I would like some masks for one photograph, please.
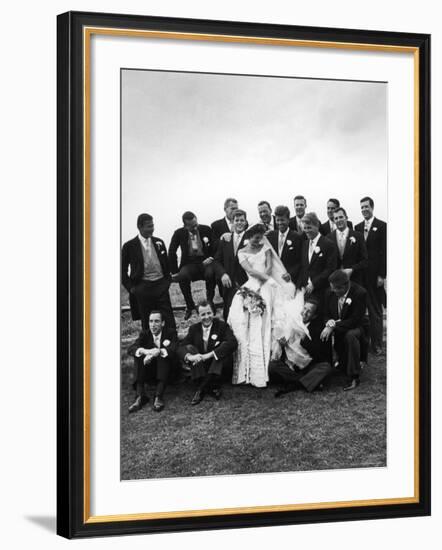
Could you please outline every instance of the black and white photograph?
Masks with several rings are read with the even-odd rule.
[[[387,218],[387,83],[245,75],[121,69],[121,480],[386,467]]]

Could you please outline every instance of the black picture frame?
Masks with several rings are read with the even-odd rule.
[[[57,178],[58,182],[57,257],[58,282],[57,287],[58,311],[57,315],[58,369],[57,394],[57,531],[60,536],[70,538],[210,529],[284,525],[288,524],[419,516],[430,515],[430,326],[431,308],[430,273],[430,36],[426,34],[401,33],[233,22],[77,12],[69,12],[58,16],[57,67]],[[419,93],[418,187],[419,243],[418,267],[420,284],[417,299],[419,312],[418,393],[417,399],[419,424],[418,473],[418,497],[415,502],[407,503],[336,507],[287,511],[270,511],[190,517],[122,520],[94,521],[87,514],[89,496],[85,490],[85,424],[84,405],[88,392],[83,369],[85,352],[84,319],[85,227],[84,194],[84,86],[83,77],[84,27],[99,27],[253,37],[261,37],[354,44],[394,46],[414,48],[419,61],[418,89]]]

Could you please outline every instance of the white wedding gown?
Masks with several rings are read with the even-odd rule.
[[[299,343],[305,335],[309,336],[308,330],[303,323],[301,315],[304,303],[303,291],[297,291],[293,283],[284,281],[281,276],[287,271],[266,238],[264,238],[264,244],[261,250],[256,254],[245,252],[243,248],[237,253],[240,264],[245,258],[255,271],[266,273],[266,251],[271,250],[271,263],[270,278],[264,283],[251,275],[243,286],[259,293],[265,302],[266,308],[263,314],[250,312],[244,308],[244,301],[240,293],[235,295],[230,308],[228,320],[238,342],[238,348],[234,356],[233,384],[249,383],[257,387],[265,387],[269,379],[268,372],[270,359],[279,359],[282,351],[279,340],[284,337],[287,342],[285,347],[286,357],[289,364],[295,364],[302,368],[312,360]]]

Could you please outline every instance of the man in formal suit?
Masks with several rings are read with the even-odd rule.
[[[167,328],[176,328],[175,320],[169,295],[169,288],[171,280],[169,264],[166,246],[162,240],[153,236],[154,228],[154,221],[151,215],[145,213],[138,215],[137,224],[139,234],[134,238],[123,245],[121,265],[122,269],[122,283],[128,292],[129,296],[132,319],[137,320],[141,319],[143,328],[147,328],[150,310],[157,309],[163,313]]]
[[[199,225],[194,213],[187,211],[182,215],[183,226],[174,232],[169,248],[169,261],[172,273],[172,282],[178,282],[186,303],[185,320],[190,318],[195,307],[191,289],[191,281],[205,280],[207,301],[213,302],[215,287],[215,276],[213,266],[214,246],[211,227],[204,225]],[[178,269],[177,251],[179,247],[181,251],[181,260]]]
[[[320,388],[325,380],[333,371],[331,364],[332,360],[331,340],[325,341],[320,338],[322,332],[324,328],[324,322],[319,314],[319,302],[313,298],[309,298],[305,303],[302,313],[302,319],[309,332],[309,336],[304,336],[300,344],[311,357],[311,362],[302,369],[295,365],[289,364],[283,354],[281,360],[273,361],[270,363],[269,370],[270,376],[274,377],[283,381],[283,387],[276,392],[275,397],[277,397],[300,388],[310,392]]]
[[[238,201],[235,199],[230,197],[225,200],[224,204],[224,208],[225,216],[222,218],[213,222],[211,225],[212,231],[212,235],[216,246],[223,234],[231,233],[233,229],[233,217],[234,213],[238,208]]]
[[[327,236],[335,246],[337,255],[337,268],[344,270],[352,281],[364,286],[365,271],[368,265],[368,256],[363,234],[349,228],[347,214],[344,208],[339,207],[334,210],[334,221],[337,228]]]
[[[277,206],[275,210],[275,218],[277,229],[267,234],[267,238],[282,262],[287,272],[282,276],[285,281],[292,281],[296,285],[301,265],[301,253],[303,240],[299,234],[289,228],[290,214],[290,209],[286,206]]]
[[[220,240],[215,257],[214,267],[216,276],[223,286],[223,294],[224,306],[223,315],[226,321],[231,303],[238,287],[245,283],[247,279],[247,275],[241,266],[238,261],[238,252],[244,245],[244,236],[247,225],[247,215],[245,211],[238,209],[234,212],[233,221],[233,232],[226,235]]]
[[[237,347],[237,341],[230,327],[223,321],[215,317],[215,311],[212,304],[207,301],[203,301],[198,304],[198,311],[200,322],[190,326],[187,336],[182,341],[178,352],[181,359],[190,366],[192,379],[197,383],[197,390],[192,398],[191,405],[196,405],[201,402],[206,393],[211,393],[218,400],[221,396],[221,376],[224,368],[231,368],[232,356]]]
[[[161,311],[152,310],[149,316],[149,328],[141,331],[138,338],[128,349],[127,353],[134,357],[134,364],[136,372],[136,388],[137,396],[135,401],[129,408],[129,413],[138,412],[149,400],[145,388],[145,383],[152,382],[156,383],[155,396],[153,406],[153,411],[160,412],[164,407],[164,392],[173,370],[177,364],[177,357],[176,353],[178,342],[175,329],[166,329]]]
[[[330,240],[320,235],[319,230],[320,222],[316,214],[314,212],[303,215],[302,222],[307,239],[303,240],[301,256],[301,266],[296,286],[299,288],[305,288],[306,296],[314,294],[321,302],[324,293],[328,285],[328,278],[332,272],[336,269],[337,261],[336,249]]]
[[[294,196],[294,204],[295,216],[290,219],[289,227],[300,235],[305,239],[305,234],[303,233],[302,218],[305,216],[307,203],[305,197],[301,195]]]
[[[214,240],[214,248],[215,254],[218,249],[219,243],[222,236],[230,234],[233,230],[233,217],[234,213],[238,208],[238,202],[235,198],[229,197],[224,202],[224,208],[225,216],[220,219],[215,221],[211,224],[213,240]],[[218,288],[220,296],[224,299],[223,284],[218,280]]]
[[[330,198],[327,202],[327,214],[328,220],[320,225],[320,231],[321,235],[326,236],[328,235],[336,229],[336,225],[334,219],[334,213],[336,209],[340,207],[340,203],[338,199],[334,198]],[[347,220],[347,224],[350,229],[354,229],[351,221]]]
[[[367,301],[365,289],[350,280],[345,270],[337,270],[329,276],[330,287],[325,294],[324,305],[324,311],[325,327],[320,335],[323,342],[332,339],[334,347],[338,357],[340,366],[347,375],[348,379],[344,387],[345,391],[356,389],[360,382],[361,347],[365,338],[364,327],[364,321]]]
[[[260,221],[257,223],[262,223],[266,229],[266,233],[275,229],[275,218],[272,214],[272,209],[268,201],[260,201],[258,204],[258,212]]]
[[[369,314],[371,343],[373,350],[376,355],[382,354],[383,334],[383,311],[382,306],[386,304],[385,282],[387,271],[387,224],[373,216],[374,206],[373,198],[365,197],[360,200],[361,210],[364,221],[356,225],[355,229],[363,234],[368,254],[368,266],[365,272],[365,287],[367,291],[367,305]]]

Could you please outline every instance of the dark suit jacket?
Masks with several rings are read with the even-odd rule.
[[[230,241],[220,240],[215,257],[214,268],[217,279],[221,279],[222,276],[227,273],[231,279],[233,284],[240,286],[245,283],[247,279],[247,275],[246,273],[239,263],[237,254],[234,254],[233,237],[233,233]],[[244,233],[243,237],[239,244],[238,249],[239,250],[244,247]]]
[[[343,258],[341,259],[339,254],[339,250],[337,242],[337,230],[335,230],[327,236],[336,248],[337,262],[337,268],[342,269],[349,268],[353,269],[351,280],[360,284],[364,285],[365,271],[368,265],[368,256],[364,238],[362,234],[357,231],[351,230],[349,232],[344,251]]]
[[[365,242],[368,254],[368,266],[366,272],[367,284],[372,285],[376,285],[377,277],[386,278],[387,270],[387,258],[387,224],[379,219],[374,218],[369,232]],[[355,226],[355,229],[364,235],[364,221]]]
[[[231,329],[228,324],[218,318],[214,318],[209,337],[207,353],[214,350],[219,360],[223,360],[233,353],[237,347],[237,341]],[[195,346],[200,353],[205,353],[204,348],[202,324],[199,322],[190,326],[187,336],[181,342],[178,352],[179,357],[183,360],[185,356],[188,352],[186,346],[191,345]]]
[[[326,292],[324,302],[324,310],[325,322],[331,319],[337,321],[334,331],[336,335],[343,335],[349,330],[357,328],[363,328],[365,324],[366,298],[366,290],[356,283],[350,281],[350,288],[345,302],[341,312],[341,316],[338,315],[338,297],[329,288]]]
[[[218,241],[223,234],[227,232],[230,232],[230,228],[226,221],[224,216],[224,218],[214,221],[211,225],[212,233],[214,241]]]
[[[307,285],[309,277],[311,279],[315,291],[322,290],[328,287],[328,277],[336,269],[337,263],[336,250],[331,241],[325,237],[320,236],[317,245],[320,251],[314,252],[310,263],[308,256],[310,240],[303,240],[301,258],[301,267],[298,279],[297,287],[303,287]]]
[[[169,262],[172,273],[178,272],[179,268],[194,262],[193,258],[189,257],[189,232],[184,226],[174,231],[169,248]],[[205,225],[198,225],[198,229],[202,245],[203,256],[201,257],[201,261],[209,257],[213,257],[214,251],[212,231],[210,227]],[[181,250],[181,261],[178,269],[177,251],[179,247]]]
[[[161,343],[161,347],[167,350],[169,358],[174,362],[177,358],[178,339],[175,330],[163,328],[160,341]],[[134,356],[138,348],[151,349],[155,347],[154,343],[153,336],[149,329],[145,329],[140,332],[138,337],[132,345],[127,350],[128,355]]]
[[[321,341],[320,336],[325,325],[323,319],[319,317],[317,317],[311,321],[308,328],[311,339],[306,336],[301,340],[300,344],[309,354],[312,358],[312,363],[326,362],[331,363],[332,361],[332,357],[331,338],[327,341]]]
[[[144,272],[144,262],[141,243],[138,236],[123,244],[122,252],[121,265],[122,270],[121,279],[123,285],[129,293],[130,306],[133,320],[141,319],[135,297],[130,292],[131,288],[137,285],[142,279]],[[166,247],[164,241],[156,237],[152,237],[152,242],[155,248],[162,270],[164,277],[170,280],[170,271],[168,257]]]
[[[290,275],[293,282],[296,284],[301,266],[301,253],[303,240],[299,234],[289,229],[286,240],[283,247],[281,256],[280,258],[285,268]],[[279,230],[274,230],[267,234],[267,238],[275,251],[278,255]]]
[[[320,227],[320,231],[321,235],[326,236],[332,232],[329,219],[327,221],[321,224]],[[353,225],[351,221],[350,222],[348,219],[347,224],[350,229],[353,229]]]

